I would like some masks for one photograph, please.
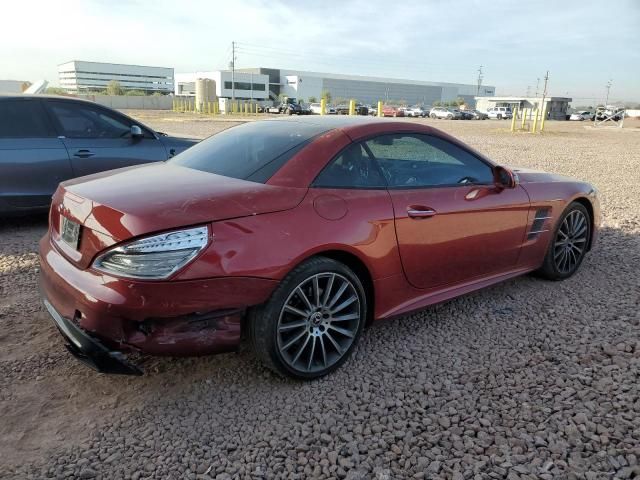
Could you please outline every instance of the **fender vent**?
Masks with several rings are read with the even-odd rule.
[[[540,234],[548,231],[549,230],[546,225],[547,220],[551,218],[550,213],[551,208],[541,208],[536,211],[535,217],[530,230],[526,239],[531,240],[537,238]]]

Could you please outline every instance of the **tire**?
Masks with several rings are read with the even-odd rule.
[[[591,238],[592,219],[586,208],[581,203],[573,202],[565,209],[553,232],[542,267],[536,272],[541,276],[550,280],[563,280],[574,275],[580,266],[586,254]]]
[[[436,115],[435,114],[431,114],[430,117],[432,119],[436,119]]]
[[[264,365],[278,374],[299,379],[312,379],[324,376],[338,368],[349,357],[361,334],[367,317],[367,301],[363,285],[355,273],[342,263],[325,257],[313,257],[293,269],[278,286],[266,304],[251,310],[249,314],[249,336],[253,352]]]
[[[502,115],[500,114],[498,114],[497,117],[498,120],[502,120]]]

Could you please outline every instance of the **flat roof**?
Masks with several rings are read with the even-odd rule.
[[[58,64],[58,66],[65,65],[71,63],[87,63],[103,65],[110,65],[130,67],[155,68],[168,69],[173,70],[173,67],[153,66],[145,65],[131,64],[127,64],[108,62],[102,62],[83,60],[72,60],[65,62]]]

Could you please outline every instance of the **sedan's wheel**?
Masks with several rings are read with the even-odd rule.
[[[266,305],[252,312],[251,328],[254,350],[267,366],[278,373],[298,378],[310,379],[322,376],[337,368],[345,361],[355,344],[364,326],[366,315],[366,299],[361,282],[351,270],[342,264],[324,257],[318,257],[309,260],[292,271],[281,284]]]
[[[572,276],[578,269],[586,253],[590,241],[591,229],[590,215],[584,206],[578,203],[572,203],[563,214],[556,228],[540,272],[544,277],[554,280],[560,280]]]

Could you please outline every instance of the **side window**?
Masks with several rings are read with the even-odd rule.
[[[124,138],[130,135],[131,124],[125,118],[110,114],[107,111],[84,104],[68,102],[49,102],[51,109],[58,120],[65,136],[69,138],[99,138],[103,139]]]
[[[0,101],[0,138],[35,138],[52,137],[56,135],[50,125],[44,109],[39,101],[27,100],[14,100]]]
[[[313,187],[328,188],[383,188],[387,186],[386,182],[379,168],[373,159],[371,159],[360,143],[354,143],[349,146],[330,162],[321,172],[313,183]]]
[[[366,146],[374,156],[385,176],[390,187],[402,188],[446,186],[473,184],[493,184],[493,173],[491,167],[475,156],[463,149],[443,139],[433,136],[417,134],[393,134],[380,136],[364,142]]]

